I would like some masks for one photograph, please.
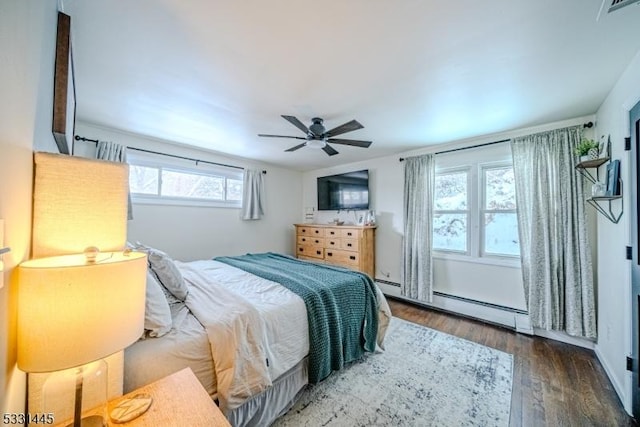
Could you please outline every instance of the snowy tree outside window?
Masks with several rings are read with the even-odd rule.
[[[433,249],[443,255],[450,254],[454,256],[461,255],[473,257],[516,258],[520,256],[515,191],[515,179],[512,165],[506,161],[494,162],[475,162],[467,157],[464,161],[470,161],[472,165],[437,171],[435,179],[433,233]]]
[[[512,166],[483,168],[484,187],[483,220],[484,229],[483,238],[483,254],[507,256],[520,256],[516,206],[514,173]]]
[[[433,229],[433,249],[461,252],[467,252],[468,196],[467,188],[468,184],[468,171],[455,171],[436,175],[435,183]]]
[[[171,162],[164,163],[155,157],[147,158],[143,155],[129,156],[129,188],[135,202],[150,203],[164,201],[169,201],[173,204],[213,203],[217,206],[239,207],[242,200],[243,188],[242,170],[220,167],[209,168],[201,165],[192,166],[186,165],[177,166]]]

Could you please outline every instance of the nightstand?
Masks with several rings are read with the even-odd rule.
[[[230,427],[229,423],[193,373],[189,367],[148,385],[142,387],[120,398],[115,399],[109,403],[109,411],[123,399],[139,393],[147,393],[153,397],[153,402],[146,412],[132,421],[122,424],[115,424],[110,422],[109,426],[136,427],[144,426],[153,427],[161,426],[220,427]]]

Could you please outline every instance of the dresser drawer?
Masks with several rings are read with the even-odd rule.
[[[360,234],[361,230],[357,229],[354,229],[347,228],[338,230],[340,233],[340,237],[345,238],[360,238]]]
[[[326,239],[325,237],[325,248],[332,249],[341,249],[341,239],[335,238],[331,238],[327,237]]]
[[[307,236],[300,236],[300,234],[297,238],[297,244],[300,245],[306,245],[319,246],[320,248],[324,247],[325,243],[325,239],[321,237]]]
[[[346,251],[342,250],[338,250],[326,249],[325,254],[325,260],[330,263],[342,265],[353,266],[359,266],[359,254],[355,252]]]
[[[317,258],[323,259],[324,255],[324,248],[308,245],[297,245],[297,249],[296,252],[298,256],[303,256]]]
[[[358,252],[359,250],[359,239],[355,238],[344,238],[340,240],[340,249]]]
[[[312,262],[319,263],[323,264],[324,263],[323,259],[306,256],[302,255],[298,255],[297,257],[298,259]]]
[[[307,236],[324,237],[325,233],[324,234],[325,229],[318,227],[313,227],[299,226],[301,227],[297,227],[297,233],[298,235]]]
[[[327,228],[325,231],[325,237],[332,237],[336,238],[341,237],[341,230],[337,228]]]

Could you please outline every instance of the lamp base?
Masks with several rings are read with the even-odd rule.
[[[81,419],[80,427],[106,427],[107,425],[106,420],[101,416],[96,415],[92,415]],[[75,422],[71,422],[65,427],[75,427]]]

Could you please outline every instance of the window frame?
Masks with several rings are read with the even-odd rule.
[[[502,161],[496,162],[484,162],[478,164],[479,173],[481,177],[478,181],[480,186],[479,195],[478,219],[479,229],[479,238],[478,242],[479,250],[479,256],[483,258],[493,258],[507,260],[520,260],[520,255],[516,255],[487,252],[485,249],[486,227],[484,218],[486,213],[508,213],[517,215],[517,200],[515,209],[486,209],[487,204],[486,179],[486,171],[494,169],[498,169],[511,168],[513,171],[513,162]]]
[[[194,164],[190,160],[175,159],[165,156],[147,153],[133,153],[129,151],[127,155],[127,162],[130,166],[138,166],[156,169],[158,174],[158,185],[156,194],[150,194],[130,192],[133,204],[169,205],[180,206],[242,208],[242,196],[237,200],[227,200],[228,190],[228,179],[237,180],[243,183],[244,173],[243,169],[199,163]],[[220,178],[224,178],[224,199],[209,199],[203,198],[161,195],[162,187],[163,171],[168,171],[193,175],[199,175]]]
[[[466,160],[461,156],[459,161],[450,159],[446,160],[446,166],[436,169],[436,176],[462,170],[468,169],[467,204],[469,212],[467,226],[467,252],[432,248],[433,258],[444,260],[451,260],[481,264],[496,265],[506,267],[521,268],[520,256],[488,253],[484,251],[485,228],[484,223],[484,213],[493,211],[484,209],[486,197],[485,190],[485,179],[484,170],[508,166],[513,167],[513,163],[511,159],[505,156],[498,155],[492,158],[483,156],[477,161]],[[444,212],[434,208],[433,214]],[[513,212],[517,214],[517,207]]]
[[[451,210],[435,209],[435,199],[434,202],[433,216],[440,214],[465,214],[467,223],[466,242],[465,241],[466,250],[447,249],[437,248],[433,248],[434,251],[450,254],[465,255],[469,255],[471,246],[469,228],[470,223],[473,221],[472,218],[471,201],[469,195],[472,182],[471,178],[472,168],[470,165],[463,165],[440,170],[436,172],[436,177],[439,175],[445,175],[459,173],[463,172],[466,173],[466,194],[467,192],[466,202],[467,210]],[[432,239],[433,241],[433,222],[431,225]]]

